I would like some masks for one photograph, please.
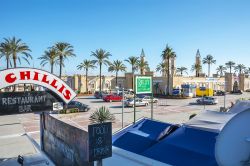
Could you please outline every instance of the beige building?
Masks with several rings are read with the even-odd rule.
[[[198,77],[190,76],[186,77],[182,76],[176,76],[170,77],[170,93],[171,95],[174,88],[181,88],[182,85],[187,84],[196,86],[197,88],[204,87],[215,90],[225,90],[229,92],[232,91],[236,81],[237,82],[239,91],[240,90],[246,91],[244,90],[250,89],[250,79],[248,75],[243,74],[236,76],[232,74],[226,73],[225,77]],[[133,89],[133,77],[132,73],[125,73],[125,76],[121,77],[122,76],[118,77],[118,82],[116,88],[115,77],[113,76],[102,76],[102,89],[105,91],[109,91],[118,88]],[[68,84],[71,88],[82,93],[86,92],[86,77],[83,75],[75,75],[73,76],[68,76],[63,78]],[[145,72],[145,75],[153,76],[154,93],[166,94],[167,84],[167,77],[161,76],[154,76],[154,72]],[[87,82],[88,90],[92,93],[99,90],[99,76],[89,76]]]

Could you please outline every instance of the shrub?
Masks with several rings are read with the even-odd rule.
[[[109,122],[107,121],[113,122],[115,119],[114,115],[110,113],[109,109],[105,108],[107,107],[102,106],[93,113],[91,115],[89,119],[92,123],[100,123]]]

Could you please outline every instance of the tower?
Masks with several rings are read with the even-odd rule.
[[[199,76],[202,72],[201,56],[200,53],[199,48],[196,53],[195,62],[196,69],[195,68],[196,72],[196,76]],[[200,70],[196,70],[199,68],[198,65],[199,67],[200,65]]]
[[[140,57],[140,64],[144,64],[145,62],[145,54],[143,49],[142,49]],[[143,75],[145,75],[145,70],[147,69],[143,68],[146,66],[142,67],[140,67],[140,71],[141,69],[140,73]]]

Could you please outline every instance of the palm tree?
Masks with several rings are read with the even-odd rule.
[[[132,68],[131,67],[132,71],[133,76],[135,72],[138,68],[138,65],[139,57],[131,56],[127,59],[124,60],[130,64]]]
[[[203,64],[208,64],[208,77],[210,77],[210,67],[211,65],[216,63],[216,61],[213,56],[209,54],[209,55],[206,56],[203,60]]]
[[[64,64],[64,60],[68,58],[69,57],[73,57],[76,55],[72,52],[74,52],[73,47],[73,46],[68,43],[63,42],[59,42],[55,44],[54,47],[56,51],[56,53],[59,59],[59,64],[60,70],[59,75],[60,79],[62,75],[62,69],[64,65],[62,64]]]
[[[157,71],[164,74],[165,78],[166,76],[167,70],[168,68],[166,63],[165,62],[161,62],[163,63],[158,64],[156,68],[156,72]]]
[[[51,73],[53,74],[54,69],[54,65],[55,65],[59,64],[58,55],[55,48],[51,47],[53,48],[49,48],[49,50],[44,51],[44,53],[41,57],[37,58],[41,60],[41,61],[40,65],[44,66],[49,63],[49,64],[51,68]]]
[[[143,75],[145,70],[147,71],[151,71],[150,70],[148,62],[143,60],[139,60],[137,63],[137,65],[140,70],[140,74]]]
[[[117,60],[112,63],[110,65],[108,69],[109,72],[115,72],[116,74],[116,85],[117,87],[117,83],[118,73],[120,71],[126,71],[126,66],[124,65],[122,61]]]
[[[183,76],[183,72],[187,73],[187,70],[189,70],[185,67],[178,67],[177,69],[177,73],[178,73],[182,74],[180,75]]]
[[[7,63],[6,67],[8,70],[10,63],[11,65],[10,57],[11,59],[11,49],[9,40],[5,39],[5,42],[1,43],[0,46],[0,57],[1,57],[5,56],[6,60],[6,65]]]
[[[226,67],[230,69],[230,75],[232,72],[231,71],[234,66],[235,66],[235,62],[231,61],[227,61],[229,62],[225,63]]]
[[[248,75],[250,72],[250,67],[249,67],[245,69],[245,71]]]
[[[193,65],[192,66],[191,71],[195,71],[196,74],[194,75],[197,77],[199,77],[199,73],[201,72],[202,68],[203,67],[199,64],[195,64]]]
[[[99,78],[99,85],[100,85],[99,89],[100,93],[102,89],[101,79],[102,67],[103,63],[104,65],[108,65],[111,63],[108,60],[111,55],[110,53],[102,49],[97,50],[99,49],[97,49],[94,53],[92,50],[92,55],[90,56],[94,56],[97,60],[93,60],[93,62],[99,64],[99,71],[100,69]]]
[[[239,64],[235,66],[234,70],[238,72],[240,73],[238,74],[242,74],[243,72],[246,68],[243,64]]]
[[[222,65],[218,66],[216,70],[217,70],[218,73],[220,73],[220,76],[223,76],[223,74],[226,70],[227,68]]]
[[[17,67],[16,62],[18,59],[19,63],[21,63],[21,59],[19,55],[23,55],[22,59],[24,59],[29,65],[29,60],[28,60],[29,58],[32,59],[32,57],[29,53],[30,51],[31,53],[31,51],[28,46],[24,43],[23,43],[21,39],[17,39],[14,37],[12,38],[6,39],[6,38],[4,39],[7,44],[8,42],[10,49],[9,47],[11,55],[11,56],[13,59],[14,68],[16,68]]]
[[[93,113],[91,115],[89,118],[89,120],[93,123],[100,123],[109,122],[109,121],[113,122],[115,119],[114,115],[110,113],[109,109],[104,106],[102,106]]]
[[[170,60],[174,58],[176,58],[176,54],[173,50],[172,48],[167,45],[165,49],[163,50],[162,55],[161,54],[163,60],[166,62],[167,62],[167,95],[169,95],[170,87],[169,88],[170,84],[170,77],[169,79],[170,75]]]
[[[77,69],[80,70],[84,69],[86,73],[86,91],[88,94],[88,79],[87,81],[88,77],[88,70],[91,69],[96,68],[96,66],[95,66],[93,61],[89,60],[85,59],[87,60],[84,60],[81,64],[77,66]]]

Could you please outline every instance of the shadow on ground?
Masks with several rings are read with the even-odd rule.
[[[99,101],[91,101],[91,103],[104,103],[106,101],[101,100]]]
[[[92,100],[93,99],[97,99],[94,97],[76,97],[79,99],[91,99]]]
[[[124,111],[124,113],[133,113],[135,111]],[[111,113],[114,114],[122,114],[122,112],[118,112],[120,113]],[[135,112],[142,112],[139,110],[137,111]]]

